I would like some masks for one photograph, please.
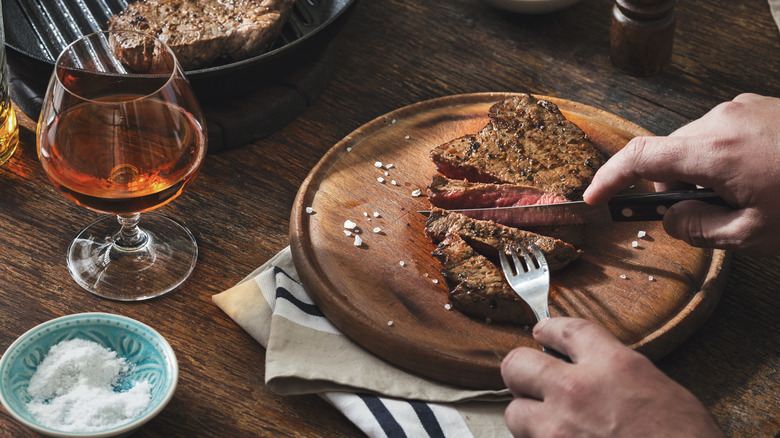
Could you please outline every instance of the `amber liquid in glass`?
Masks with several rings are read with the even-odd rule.
[[[18,144],[18,129],[16,116],[9,99],[0,100],[0,164],[4,163],[12,156],[16,149]]]
[[[148,211],[165,204],[181,194],[184,188],[196,175],[202,163],[205,152],[203,132],[195,118],[180,107],[156,99],[142,98],[133,101],[133,96],[107,96],[94,101],[86,101],[58,115],[40,134],[40,160],[46,173],[57,189],[80,205],[98,211],[113,214],[124,214]]]

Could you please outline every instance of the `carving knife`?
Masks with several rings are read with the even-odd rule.
[[[506,225],[515,226],[550,226],[554,225],[587,224],[605,225],[615,222],[640,221],[660,221],[669,207],[678,202],[686,200],[697,200],[710,204],[731,207],[726,201],[709,189],[694,189],[661,192],[617,195],[605,204],[590,205],[582,201],[576,201],[537,205],[449,210],[460,213],[475,219],[490,220]],[[431,211],[419,211],[427,215]]]

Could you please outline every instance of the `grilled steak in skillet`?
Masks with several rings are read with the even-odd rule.
[[[219,59],[240,60],[261,54],[276,39],[289,16],[294,0],[140,0],[130,4],[123,10],[110,19],[108,25],[109,30],[135,30],[155,36],[170,46],[183,68],[189,70],[207,66]],[[114,53],[126,53],[121,59],[136,60],[144,59],[143,47],[121,42],[114,46]]]
[[[605,162],[605,157],[589,140],[581,129],[564,117],[556,105],[550,102],[536,99],[527,94],[519,97],[513,97],[497,103],[489,109],[490,120],[480,132],[453,140],[437,147],[430,152],[439,172],[450,178],[489,183],[507,183],[531,186],[549,192],[558,194],[571,200],[579,199],[598,168]]]
[[[501,271],[485,257],[476,252],[457,234],[451,233],[446,236],[433,252],[443,266],[442,272],[450,290],[449,297],[454,307],[463,313],[497,322],[506,322],[521,325],[532,325],[535,321],[535,317],[529,308],[511,288],[505,280]]]

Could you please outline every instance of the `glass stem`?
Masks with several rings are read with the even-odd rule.
[[[115,237],[114,245],[126,251],[139,249],[147,243],[148,239],[147,235],[138,225],[140,218],[140,213],[132,213],[134,214],[121,215],[117,215],[117,219],[121,226],[121,230]]]

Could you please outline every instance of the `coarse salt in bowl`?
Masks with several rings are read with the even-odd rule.
[[[128,435],[156,416],[167,404],[173,396],[178,380],[178,364],[174,353],[168,342],[156,331],[147,325],[128,317],[104,313],[82,313],[60,317],[41,324],[27,331],[10,345],[0,360],[0,401],[6,410],[18,421],[34,431],[47,436],[67,438],[82,437],[111,437]],[[122,376],[122,382],[149,382],[151,399],[141,414],[122,424],[104,429],[80,432],[59,430],[44,425],[37,421],[26,405],[33,399],[28,392],[30,379],[53,345],[73,339],[82,339],[94,342],[114,352],[131,366],[128,374]]]

